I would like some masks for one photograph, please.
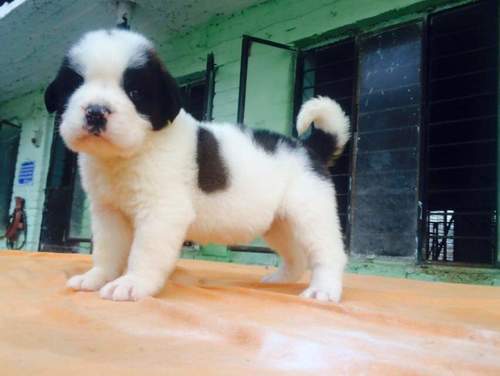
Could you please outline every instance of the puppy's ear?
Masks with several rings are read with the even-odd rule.
[[[46,108],[49,113],[53,113],[57,109],[58,97],[57,99],[56,85],[54,80],[47,88],[45,91],[44,97],[45,103]]]
[[[153,57],[154,64],[158,64],[159,68],[159,74],[161,78],[161,86],[159,92],[161,104],[162,102],[164,106],[161,106],[162,116],[168,121],[173,121],[178,114],[182,106],[181,101],[181,97],[180,90],[175,79],[166,69],[160,61],[156,55],[152,55]]]
[[[138,67],[130,67],[124,72],[123,81],[123,87],[138,112],[148,117],[154,131],[155,130],[160,130],[173,121],[179,112],[181,107],[181,98],[179,89],[175,80],[168,72],[153,51],[148,51],[146,56],[147,58],[146,63]]]
[[[73,93],[83,82],[83,78],[71,67],[67,58],[65,57],[56,77],[47,88],[44,96],[46,108],[49,113],[56,112],[61,115],[64,110],[65,106],[69,98]]]

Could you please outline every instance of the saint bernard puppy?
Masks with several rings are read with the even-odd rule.
[[[261,235],[282,258],[281,266],[262,280],[269,283],[292,282],[298,280],[307,268],[311,270],[310,286],[302,293],[303,297],[338,302],[341,296],[343,270],[347,261],[337,211],[335,190],[326,165],[340,153],[349,138],[349,121],[337,103],[326,97],[313,98],[302,106],[297,119],[297,131],[300,136],[315,124],[308,137],[302,140],[290,138],[265,130],[255,130],[232,124],[198,121],[183,109],[177,83],[160,61],[151,42],[136,32],[116,29],[95,31],[85,34],[67,53],[55,79],[45,91],[45,104],[49,112],[55,112],[60,121],[60,134],[68,147],[77,154],[83,187],[90,199],[94,248],[92,269],[69,279],[68,286],[76,290],[99,290],[102,298],[120,301],[141,299],[158,293],[173,270],[185,239],[199,243],[243,244]]]

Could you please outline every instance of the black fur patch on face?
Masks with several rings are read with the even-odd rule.
[[[198,185],[201,190],[206,193],[211,193],[226,189],[229,183],[229,178],[227,170],[219,150],[219,145],[217,140],[213,134],[205,128],[199,127],[197,135],[197,151],[196,160],[198,167]]]
[[[56,77],[48,87],[45,92],[44,96],[46,108],[49,113],[56,111],[59,115],[63,113],[69,98],[78,87],[82,85],[83,81],[83,77],[74,70],[71,66],[68,58],[65,57]]]
[[[166,126],[169,121],[173,121],[181,109],[181,98],[179,89],[175,80],[168,72],[153,51],[147,52],[147,60],[145,64],[139,67],[128,68],[124,73],[122,85],[129,98],[134,104],[137,111],[142,114],[147,116],[152,125],[154,130],[159,130]]]

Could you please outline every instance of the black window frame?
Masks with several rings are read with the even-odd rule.
[[[297,138],[297,131],[295,125],[296,118],[303,102],[304,86],[304,67],[306,55],[321,50],[337,47],[346,43],[353,43],[354,52],[353,57],[355,68],[353,82],[350,121],[351,129],[351,138],[348,144],[349,146],[342,153],[348,152],[348,163],[349,187],[347,195],[347,216],[343,236],[347,252],[350,252],[351,228],[351,210],[352,200],[353,174],[354,164],[357,147],[356,143],[357,137],[358,109],[358,99],[359,95],[358,90],[359,64],[359,49],[358,36],[347,36],[342,38],[299,50],[297,58],[294,93],[294,125],[292,131],[293,136]],[[335,169],[335,163],[331,169],[332,173]]]
[[[477,3],[463,5],[457,6],[448,9],[428,12],[425,16],[372,31],[368,33],[361,33],[311,47],[301,50],[297,61],[296,82],[294,98],[295,102],[295,118],[302,102],[302,89],[300,85],[303,81],[303,53],[312,49],[325,47],[342,41],[350,37],[355,39],[358,64],[359,69],[359,39],[370,35],[374,35],[410,24],[421,23],[422,27],[421,87],[422,92],[421,107],[422,118],[419,129],[421,133],[417,143],[418,159],[418,165],[417,190],[418,204],[416,262],[421,263],[437,263],[425,259],[426,227],[426,209],[425,205],[426,183],[424,176],[427,162],[424,150],[426,146],[427,128],[427,121],[428,67],[429,29],[429,18],[436,14],[457,10],[462,7],[466,8]],[[482,264],[447,262],[446,265],[467,266],[479,266],[496,267],[500,266],[498,243],[498,230],[496,236],[496,246],[491,258],[491,263]],[[356,182],[352,180],[355,166],[355,161],[358,143],[354,142],[351,157],[351,194],[353,186]],[[359,92],[357,87],[355,93],[356,106],[354,107],[356,123],[355,128],[357,125]],[[346,244],[350,244],[351,238],[350,234],[346,232]],[[357,127],[352,131],[352,136],[355,142]],[[497,177],[496,196],[498,201],[498,175]],[[345,230],[350,231],[350,222]],[[500,64],[497,58],[497,72]],[[497,27],[499,13],[497,8]],[[498,114],[497,123],[500,119],[500,114]],[[497,151],[498,149],[498,133],[497,135]],[[498,164],[498,156],[495,162]],[[351,195],[350,201],[354,201]],[[497,102],[500,96],[499,92]]]
[[[430,143],[429,138],[431,78],[430,74],[431,54],[431,22],[433,17],[445,16],[455,12],[467,11],[478,6],[492,6],[496,8],[494,12],[496,21],[496,92],[497,106],[500,99],[500,76],[498,72],[500,65],[499,53],[500,49],[500,15],[498,3],[488,0],[477,1],[426,14],[424,18],[422,69],[422,112],[423,116],[422,121],[420,143],[419,202],[419,223],[418,242],[417,263],[422,264],[430,264],[456,266],[489,267],[500,267],[500,253],[498,247],[498,226],[495,222],[494,248],[491,253],[490,262],[486,263],[480,263],[464,261],[445,260],[434,259],[432,253],[429,249],[429,225],[428,216],[430,216],[428,190],[429,179],[427,176],[429,168],[429,156],[427,150]],[[497,155],[494,163],[497,173],[495,180],[496,184],[494,209],[496,220],[498,222],[498,162],[499,158],[498,151],[499,142],[498,137],[498,131],[500,115],[497,110],[496,117],[496,143]],[[445,253],[448,242],[448,238],[446,238],[444,247]],[[440,213],[448,217],[450,213]],[[457,121],[466,121],[466,119],[461,119]]]
[[[202,115],[200,119],[196,119],[200,121],[213,121],[213,101],[215,93],[215,82],[216,66],[213,52],[207,55],[206,67],[205,71],[199,72],[185,76],[179,79],[178,80],[181,93],[183,106],[187,112],[191,112],[191,92],[194,88],[198,88],[202,87],[203,93],[202,104],[203,102],[203,107],[201,111]]]
[[[22,126],[11,121],[3,119],[0,119],[0,131],[2,127],[9,127],[14,128],[17,134],[12,137],[17,139],[14,140],[15,158],[11,167],[11,170],[9,171],[10,175],[7,180],[6,199],[5,203],[0,202],[0,205],[5,205],[5,216],[0,219],[2,223],[2,228],[4,224],[6,229],[7,227],[10,214],[10,205],[12,201],[12,194],[14,190],[14,185],[16,173],[17,160],[19,156],[19,146],[21,135],[21,130]],[[3,235],[1,232],[0,236]]]
[[[270,40],[259,38],[244,34],[242,37],[242,42],[240,66],[239,89],[237,115],[237,124],[244,124],[244,118],[246,99],[246,92],[248,68],[248,62],[252,45],[255,43],[273,47],[290,51],[300,54],[300,50],[289,45],[272,41]]]

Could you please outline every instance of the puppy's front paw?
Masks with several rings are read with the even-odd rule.
[[[67,287],[69,287],[75,290],[94,291],[98,290],[109,281],[115,279],[119,274],[119,273],[108,271],[102,270],[104,269],[94,267],[85,273],[84,274],[76,275],[70,278],[67,283]]]
[[[128,274],[106,284],[100,291],[100,296],[104,299],[119,301],[135,301],[155,294],[163,287],[163,283],[156,282],[154,279],[140,277]]]

